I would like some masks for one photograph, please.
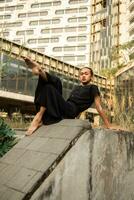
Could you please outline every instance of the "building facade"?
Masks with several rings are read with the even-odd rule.
[[[114,67],[117,65],[117,59],[115,63],[113,60],[113,56],[112,56],[114,49],[118,49],[119,45],[120,45],[128,41],[129,37],[128,32],[128,3],[130,3],[126,0],[92,0],[91,11],[91,41],[90,50],[91,48],[90,55],[90,63],[98,74],[102,68],[103,69]]]
[[[90,0],[46,0],[48,1],[40,0],[33,0],[29,1],[25,0],[0,0],[0,28],[1,36],[7,39],[15,42],[29,47],[35,49],[48,55],[64,61],[65,62],[78,66],[83,65],[89,65],[89,60],[90,22]]]
[[[134,40],[134,1],[132,0],[130,0],[129,5],[129,34],[130,40]]]

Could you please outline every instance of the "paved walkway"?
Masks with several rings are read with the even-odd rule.
[[[88,130],[92,128],[91,127],[88,121],[84,121],[77,119],[79,120],[64,120],[59,123],[53,125],[45,126],[40,127],[36,132],[36,133],[31,136],[22,138],[17,145],[14,146],[5,156],[1,158],[0,163],[0,200],[19,200],[26,199],[28,200],[31,196],[47,177],[61,160],[64,156],[74,144],[81,135]],[[23,130],[21,134],[24,134]]]

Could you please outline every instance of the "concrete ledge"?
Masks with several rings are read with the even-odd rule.
[[[1,158],[0,163],[0,192],[1,200],[12,200],[29,199],[31,196],[61,160],[64,156],[74,144],[77,140],[83,133],[91,128],[91,127],[88,121],[76,120],[63,120],[56,124],[47,126],[43,126],[38,129],[35,134],[29,137],[25,137],[21,139],[19,143],[10,150],[5,156]]]

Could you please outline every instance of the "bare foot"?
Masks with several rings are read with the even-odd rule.
[[[42,122],[38,123],[40,124],[35,124],[33,125],[31,124],[27,131],[25,135],[28,136],[32,135],[42,124]]]
[[[27,65],[28,67],[32,69],[32,73],[35,75],[39,75],[41,73],[42,69],[40,65],[37,64],[39,63],[37,63],[32,60],[30,59],[32,58],[26,57],[22,57]]]

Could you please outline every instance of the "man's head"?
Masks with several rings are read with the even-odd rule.
[[[93,77],[93,70],[91,68],[87,67],[84,67],[80,69],[79,74],[79,79],[82,84],[85,85],[89,84],[91,80]]]

